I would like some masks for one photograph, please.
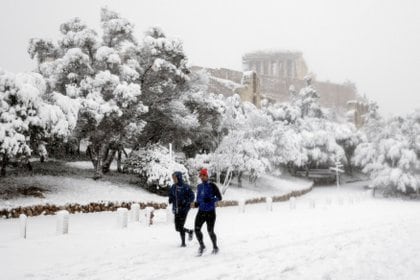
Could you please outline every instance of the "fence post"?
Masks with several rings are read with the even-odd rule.
[[[20,236],[25,239],[26,239],[27,231],[27,216],[24,214],[20,214],[19,218],[20,220]]]
[[[340,205],[344,205],[344,200],[342,196],[338,196],[337,200],[338,198],[338,204]]]
[[[140,216],[140,205],[137,203],[135,203],[131,205],[131,209],[133,221],[135,222],[139,222]]]
[[[241,200],[238,200],[239,211],[240,213],[244,213],[245,211],[245,200],[243,199],[239,199]]]
[[[56,213],[57,214],[56,231],[57,235],[68,234],[69,226],[69,212],[66,210],[61,210]]]
[[[296,198],[292,196],[291,198],[290,196],[289,203],[289,208],[292,209],[296,209]]]
[[[153,224],[154,210],[154,208],[149,206],[145,208],[146,220],[147,221],[149,226]]]
[[[272,211],[273,210],[272,207],[273,200],[272,197],[267,197],[266,199],[266,203],[267,209],[268,211]]]
[[[310,208],[314,209],[316,205],[316,203],[314,199],[309,199],[309,208]]]
[[[121,208],[117,208],[117,224],[118,228],[125,228],[127,227],[128,219],[128,210],[127,208],[123,208],[119,207]]]
[[[325,200],[326,205],[331,205],[332,202],[331,197],[327,197]]]

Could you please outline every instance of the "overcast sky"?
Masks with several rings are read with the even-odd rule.
[[[357,0],[347,1],[327,0],[323,1],[305,0],[276,1],[256,0],[159,0],[139,1],[111,0],[107,1],[93,0],[0,0],[0,68],[14,72],[31,70],[34,66],[26,51],[28,40],[32,37],[39,37],[57,39],[59,35],[58,26],[64,21],[73,17],[79,17],[95,29],[99,29],[99,17],[100,7],[107,6],[135,23],[137,35],[139,39],[148,27],[155,25],[162,27],[168,36],[182,39],[191,65],[231,68],[241,70],[241,57],[246,52],[261,49],[286,49],[302,51],[310,71],[316,74],[318,80],[328,80],[341,83],[348,79],[356,83],[359,92],[378,102],[383,113],[403,114],[416,108],[420,108],[420,1],[412,0]]]

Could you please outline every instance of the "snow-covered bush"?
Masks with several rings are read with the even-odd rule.
[[[168,191],[168,186],[172,185],[172,175],[175,171],[179,171],[183,173],[185,181],[189,181],[188,171],[185,166],[176,162],[169,154],[169,150],[165,147],[159,144],[155,144],[153,145],[149,145],[144,149],[133,151],[130,155],[124,162],[124,168],[126,172],[138,175],[140,177],[142,186],[145,187],[151,191],[159,194],[166,195]]]
[[[420,182],[418,177],[416,177],[415,171],[419,166],[419,162],[414,151],[410,149],[407,140],[399,137],[383,139],[376,143],[363,143],[357,147],[355,155],[355,163],[363,167],[363,172],[369,174],[372,180],[370,187],[384,190],[386,192],[398,192],[407,193],[418,190],[420,186]]]

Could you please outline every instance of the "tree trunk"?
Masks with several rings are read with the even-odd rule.
[[[348,172],[351,177],[353,174],[353,170],[351,162],[351,157],[353,156],[346,154],[347,163],[348,171]]]
[[[225,193],[227,190],[230,184],[232,177],[232,172],[231,168],[228,168],[227,172],[226,173],[222,187],[222,194],[226,194]]]
[[[122,149],[120,149],[118,150],[117,163],[117,171],[118,173],[122,173],[123,172],[122,169],[122,162],[121,164],[122,160]]]
[[[123,146],[124,145],[119,145],[118,149],[117,166],[117,170],[119,173],[123,173],[122,162],[122,154],[124,154],[125,158],[128,158],[128,155]]]
[[[108,173],[110,170],[110,166],[112,163],[115,157],[117,150],[112,149],[110,153],[108,148],[105,153],[105,157],[103,159],[103,169],[102,167],[103,173]]]
[[[8,161],[8,157],[5,155],[3,155],[2,160],[0,175],[0,177],[2,177],[6,176],[6,168]]]
[[[86,151],[90,158],[94,167],[94,180],[99,179],[103,177],[103,157],[106,153],[107,151],[106,146],[108,145],[98,144],[92,144],[88,146],[87,151]]]
[[[238,173],[238,179],[237,177],[238,183],[238,187],[242,188],[242,178],[243,172],[241,171],[239,172]]]

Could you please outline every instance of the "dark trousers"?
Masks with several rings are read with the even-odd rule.
[[[203,235],[201,231],[201,228],[205,222],[207,226],[207,230],[213,244],[213,248],[217,248],[217,238],[214,229],[216,218],[216,214],[214,210],[212,211],[206,212],[202,211],[198,211],[197,216],[196,214],[195,224],[194,228],[197,239],[199,242],[201,247],[204,247],[203,239]]]
[[[175,230],[179,232],[181,237],[182,244],[185,244],[185,232],[189,232],[191,230],[189,230],[184,227],[186,220],[187,216],[187,212],[186,214],[175,214]]]

